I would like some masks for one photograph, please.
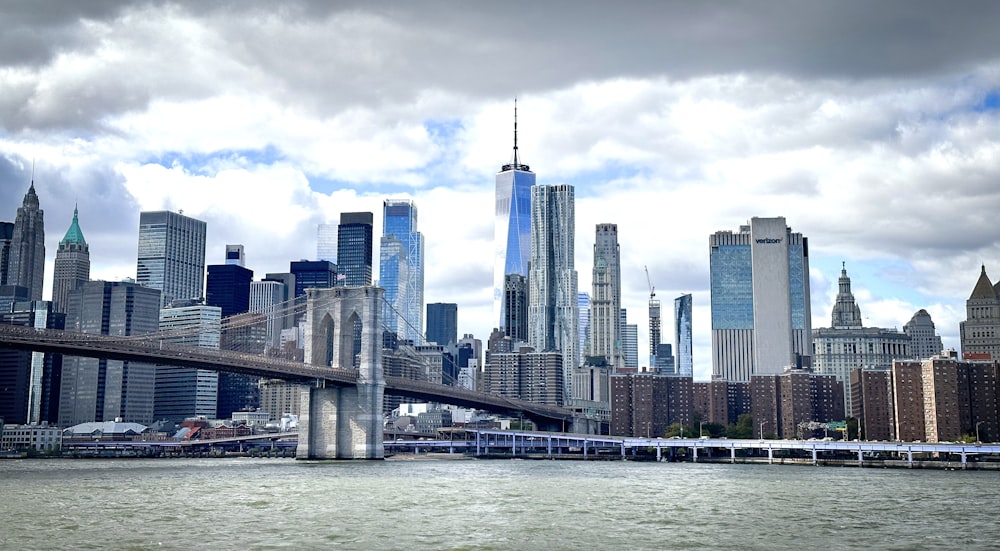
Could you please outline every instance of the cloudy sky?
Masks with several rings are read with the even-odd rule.
[[[77,202],[96,280],[134,277],[139,211],[175,209],[208,222],[208,263],[222,263],[225,243],[243,243],[254,275],[287,271],[289,261],[315,257],[316,226],[349,211],[373,211],[379,236],[383,199],[413,198],[426,242],[426,302],[458,302],[460,332],[486,339],[492,326],[493,176],[511,158],[513,97],[518,97],[521,159],[535,170],[538,183],[576,185],[576,262],[581,290],[590,290],[595,223],[618,223],[622,254],[623,304],[639,327],[641,364],[647,361],[647,269],[667,314],[680,293],[695,295],[695,377],[707,378],[711,372],[708,234],[737,228],[753,216],[785,216],[790,227],[810,238],[813,327],[827,327],[842,261],[846,263],[867,326],[902,327],[920,307],[929,310],[947,346],[959,348],[958,327],[982,263],[995,281],[1000,270],[1000,5],[994,2],[849,1],[833,2],[387,2],[66,2],[4,2],[0,12],[0,220],[13,220],[35,168],[34,182],[45,213],[48,299],[52,259]],[[672,342],[671,314],[666,315],[664,341]]]

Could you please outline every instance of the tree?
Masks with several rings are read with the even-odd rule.
[[[749,413],[740,415],[736,424],[728,425],[725,430],[725,433],[728,438],[741,439],[746,439],[753,438],[754,431],[753,424],[753,418]]]

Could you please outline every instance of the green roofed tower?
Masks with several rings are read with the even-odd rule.
[[[79,224],[78,213],[78,208],[74,208],[74,214],[71,224],[64,237],[59,244],[54,263],[53,286],[53,299],[55,311],[65,313],[67,308],[67,300],[70,292],[90,280],[90,265],[89,248]]]

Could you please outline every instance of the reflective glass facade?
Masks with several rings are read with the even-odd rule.
[[[691,293],[675,298],[674,307],[676,363],[678,374],[682,376],[693,376],[693,352],[692,321],[693,301]]]
[[[424,243],[422,234],[417,229],[417,210],[415,204],[408,200],[385,200],[383,208],[383,236],[380,249],[379,285],[385,289],[386,306],[383,315],[386,329],[397,333],[399,337],[417,343],[422,341],[424,321]]]
[[[168,211],[140,212],[136,284],[161,291],[161,307],[174,300],[199,299],[204,297],[206,222]]]
[[[748,381],[751,374],[781,373],[784,367],[798,363],[797,355],[808,357],[811,353],[811,320],[807,239],[786,226],[784,217],[754,218],[738,232],[721,231],[710,236],[711,311],[713,363],[713,376],[733,381]]]
[[[503,303],[504,276],[508,274],[517,274],[527,277],[531,243],[531,189],[535,184],[535,175],[526,164],[504,165],[502,171],[496,175],[495,231],[494,238],[495,247],[494,270],[494,317],[503,329],[504,309]]]
[[[338,279],[338,285],[345,286],[372,286],[373,228],[373,214],[369,212],[351,212],[341,214],[341,222],[338,227],[337,250],[337,268],[338,276],[344,276]]]

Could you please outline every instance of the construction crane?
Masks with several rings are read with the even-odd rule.
[[[648,270],[648,267],[644,265],[644,268],[650,292],[650,299],[652,300],[655,295],[655,289],[651,281]]]

